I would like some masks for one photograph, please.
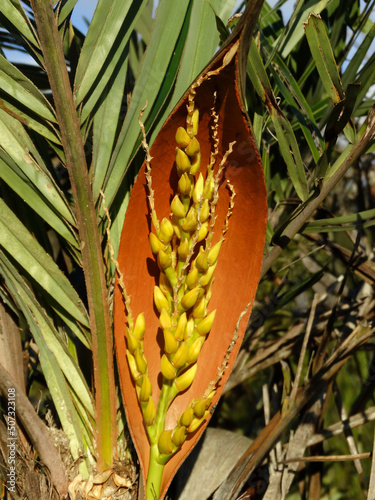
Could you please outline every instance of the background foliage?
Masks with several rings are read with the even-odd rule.
[[[54,8],[76,113],[70,118],[60,113],[57,94],[51,95],[52,80],[59,83],[56,73],[47,78],[46,42],[36,28],[38,1],[0,0],[0,252],[1,336],[0,363],[33,405],[40,418],[48,422],[50,435],[59,435],[64,464],[71,481],[79,472],[88,477],[107,447],[94,419],[100,410],[112,420],[112,446],[115,439],[122,462],[132,458],[120,396],[114,389],[116,427],[113,423],[113,403],[99,389],[104,382],[93,378],[93,367],[108,367],[109,332],[97,328],[95,300],[107,303],[110,319],[114,269],[110,257],[106,230],[111,218],[110,239],[116,256],[132,181],[144,159],[138,116],[147,99],[144,121],[150,145],[179,98],[232,30],[228,23],[235,1],[161,0],[154,20],[152,1],[100,0],[85,37],[69,20],[76,0],[59,1]],[[283,409],[285,417],[295,401],[300,417],[291,416],[263,453],[271,463],[265,482],[255,464],[252,473],[263,479],[258,498],[272,496],[281,483],[274,466],[290,452],[293,456],[350,455],[372,451],[374,417],[374,346],[371,327],[373,316],[375,181],[373,159],[375,57],[374,52],[374,1],[297,0],[289,19],[281,15],[282,0],[272,7],[265,1],[248,61],[246,102],[263,163],[268,194],[269,218],[263,274],[246,339],[212,424],[255,439],[262,432],[274,436],[264,423]],[[374,491],[371,458],[301,465],[295,479],[284,486],[289,498],[370,498]],[[88,230],[98,234],[97,257],[105,256],[104,281],[97,286],[81,244],[83,237],[82,207],[75,191],[81,184],[72,173],[74,169],[90,182],[90,202],[95,212]],[[20,449],[25,471],[45,470],[38,445],[20,420]],[[5,425],[1,423],[1,473],[5,479],[7,455]],[[303,444],[293,453],[289,429],[303,432]],[[64,136],[68,123],[79,125],[80,137],[69,142]],[[69,156],[76,142],[85,154],[78,165]],[[29,56],[26,62],[12,64],[14,50]],[[313,416],[309,432],[302,417],[309,411]],[[328,439],[327,428],[338,429],[336,437]],[[94,289],[102,292],[102,298],[95,299]],[[5,398],[1,410],[6,414]]]

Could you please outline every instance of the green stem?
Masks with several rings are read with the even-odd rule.
[[[164,469],[164,464],[161,464],[158,462],[159,452],[157,443],[150,446],[150,456],[148,473],[147,477],[146,494],[146,500],[155,500],[159,498],[160,494],[161,485],[162,477]]]
[[[166,415],[170,405],[176,395],[176,391],[173,387],[173,381],[164,380],[162,388],[160,393],[155,422],[148,430],[149,437],[151,445],[150,450],[149,466],[147,478],[146,497],[147,500],[154,500],[159,498],[162,478],[164,467],[164,463],[160,463],[160,457],[161,455],[158,448],[158,443],[160,435],[164,431]]]
[[[82,262],[85,277],[91,329],[96,411],[96,433],[98,470],[113,466],[113,459],[116,454],[116,407],[113,354],[113,345],[104,267],[98,224],[85,155],[79,120],[70,83],[57,23],[51,0],[31,0],[47,74],[50,82],[66,160],[66,166],[69,174],[74,200],[75,213],[81,242]]]

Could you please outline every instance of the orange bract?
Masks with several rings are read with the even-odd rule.
[[[215,270],[209,312],[216,310],[213,326],[204,343],[197,362],[197,372],[192,385],[174,400],[167,414],[165,429],[175,429],[178,418],[186,409],[191,401],[203,396],[211,381],[215,380],[229,348],[233,349],[229,357],[227,368],[219,382],[212,403],[216,403],[231,370],[245,330],[250,310],[244,315],[239,327],[237,341],[233,342],[234,334],[239,317],[248,303],[253,301],[258,283],[262,259],[266,222],[266,196],[261,163],[252,134],[245,115],[241,108],[238,92],[236,56],[217,74],[203,81],[196,89],[195,104],[200,116],[197,138],[200,145],[202,171],[208,163],[213,146],[212,132],[213,120],[211,109],[213,105],[218,117],[218,153],[215,167],[216,171],[231,142],[236,141],[224,167],[223,178],[233,185],[236,195],[232,212]],[[146,328],[144,339],[144,350],[148,365],[148,374],[153,390],[152,397],[156,406],[161,386],[160,363],[164,342],[157,311],[154,304],[154,286],[159,284],[159,269],[150,248],[151,218],[147,198],[148,193],[144,165],[133,188],[125,220],[118,259],[120,270],[123,274],[133,316],[144,313]],[[151,149],[152,185],[155,192],[155,207],[159,220],[170,217],[171,203],[177,191],[178,176],[175,168],[176,148],[175,138],[178,128],[185,125],[188,95],[186,95],[172,113],[157,137]],[[120,286],[115,284],[115,339],[117,360],[129,427],[140,461],[144,477],[147,477],[150,446],[134,384],[127,362],[125,330],[126,310]],[[166,463],[163,475],[160,498],[163,498],[173,476],[202,433],[210,417],[209,412],[205,421],[193,434],[189,434],[181,449]],[[231,200],[231,193],[226,182],[222,182],[219,189],[219,198],[216,209],[217,217],[212,245],[220,240]],[[226,53],[236,50],[235,41],[209,65],[203,75],[221,67]]]

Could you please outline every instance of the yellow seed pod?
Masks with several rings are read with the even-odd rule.
[[[192,157],[191,162],[190,174],[193,175],[194,175],[199,171],[201,164],[201,153],[199,152],[194,156]]]
[[[200,152],[200,144],[196,137],[194,137],[190,142],[188,146],[186,147],[185,152],[189,157],[192,157],[196,155]]]
[[[156,414],[155,409],[154,401],[153,401],[152,397],[150,397],[144,410],[143,411],[143,416],[145,424],[148,426],[152,425],[155,419]]]
[[[196,362],[205,340],[205,336],[199,336],[193,343],[190,347],[189,349],[189,353],[187,361],[188,365]]]
[[[217,261],[219,254],[221,246],[224,240],[222,239],[211,248],[208,253],[207,259],[210,266],[214,265]]]
[[[145,319],[144,314],[142,311],[137,317],[132,333],[135,338],[139,341],[141,341],[144,339],[145,329]]]
[[[196,431],[206,418],[208,416],[209,412],[208,409],[201,418],[194,418],[192,422],[187,429],[189,433]]]
[[[164,349],[167,354],[171,354],[176,353],[177,349],[179,348],[178,343],[175,337],[170,330],[165,330],[163,331],[164,339]]]
[[[199,280],[199,283],[203,286],[207,286],[212,278],[216,267],[216,263],[215,265],[209,267],[207,271],[203,274]]]
[[[195,260],[196,267],[197,267],[199,272],[203,273],[207,271],[208,267],[208,255],[207,251],[202,248],[204,247],[200,247],[198,255],[196,259]]]
[[[144,354],[141,348],[137,348],[134,354],[135,360],[139,371],[143,374],[145,374],[147,370],[147,362],[145,358]]]
[[[187,360],[189,353],[189,348],[186,342],[182,342],[179,347],[178,349],[172,357],[171,360],[172,364],[178,369],[182,368],[185,364]]]
[[[191,182],[188,174],[186,173],[184,173],[180,178],[178,182],[178,187],[181,194],[186,196],[189,195],[190,195],[191,187]]]
[[[179,148],[176,148],[176,157],[175,159],[177,167],[178,172],[181,173],[190,172],[191,164],[190,160],[187,154]]]
[[[199,118],[199,110],[197,109],[195,109],[191,117],[192,127],[192,129],[195,136],[198,132]]]
[[[193,364],[191,367],[186,370],[183,374],[176,378],[177,379],[173,382],[176,388],[179,392],[182,392],[188,388],[192,383],[194,379],[197,369],[197,364]]]
[[[193,190],[193,195],[192,193],[193,200],[195,203],[199,203],[201,201],[203,194],[204,182],[203,175],[200,173],[197,180]]]
[[[173,236],[174,232],[172,224],[170,220],[164,217],[161,222],[158,234],[159,239],[164,243],[169,243],[171,240]]]
[[[168,268],[172,265],[172,260],[171,256],[167,254],[164,250],[160,250],[157,257],[157,261],[160,269],[162,270],[166,270]]]
[[[202,205],[200,212],[200,219],[201,223],[206,222],[210,214],[210,207],[209,203],[207,199],[205,199]]]
[[[186,210],[178,195],[175,195],[171,203],[171,210],[175,217],[178,219],[184,218],[186,214]]]
[[[154,301],[155,305],[160,313],[164,307],[169,312],[170,308],[168,300],[161,290],[158,286],[154,286]]]
[[[192,312],[192,316],[195,318],[204,318],[206,314],[207,301],[205,297],[201,297],[197,302],[194,307]]]
[[[178,253],[180,260],[185,261],[186,259],[189,254],[190,249],[189,244],[189,242],[187,238],[184,238],[180,243],[179,247],[178,248]]]
[[[186,439],[187,435],[187,430],[185,426],[177,426],[173,431],[172,436],[172,440],[175,445],[179,448],[180,448]]]
[[[184,127],[179,126],[176,132],[175,140],[178,145],[179,146],[185,148],[188,146],[191,140],[191,139]]]
[[[167,310],[163,308],[161,311],[159,318],[160,324],[163,329],[169,329],[172,327],[172,323],[171,318]]]
[[[207,316],[197,324],[196,325],[196,329],[199,334],[204,336],[208,334],[212,327],[212,326],[216,312],[216,310],[214,310]]]
[[[203,293],[203,289],[199,287],[196,287],[186,293],[182,298],[180,304],[183,310],[187,310],[194,306],[198,299],[201,295]]]
[[[175,444],[173,443],[172,438],[172,430],[167,430],[162,432],[159,438],[158,445],[159,451],[161,454],[168,455],[174,452],[177,448]]]
[[[195,287],[196,287],[198,280],[198,269],[195,267],[189,272],[186,278],[186,283],[189,288],[192,289]]]
[[[158,250],[165,250],[165,246],[154,233],[150,233],[149,237],[149,241],[151,249],[154,254],[156,254],[160,251]]]
[[[207,235],[209,227],[208,220],[201,225],[201,226],[198,232],[198,238],[197,242],[199,242],[205,239]]]
[[[175,340],[179,341],[183,340],[186,327],[187,323],[187,316],[185,312],[179,317],[179,318],[176,329],[174,334]]]
[[[175,378],[177,373],[177,369],[171,363],[166,355],[167,354],[163,354],[160,365],[161,367],[161,372],[164,377],[168,380],[171,380]]]
[[[139,347],[139,342],[129,330],[127,330],[126,335],[127,342],[127,346],[130,352],[130,353],[134,354],[135,350]]]
[[[186,232],[190,232],[195,231],[198,225],[198,220],[197,213],[195,207],[192,206],[189,211],[187,215],[184,219],[181,220],[181,225],[182,229]]]
[[[130,371],[133,378],[136,381],[140,380],[141,375],[142,375],[138,369],[137,364],[135,358],[130,352],[131,351],[127,350],[127,357]]]
[[[180,416],[178,419],[178,423],[183,426],[188,427],[191,423],[194,417],[194,413],[192,408],[190,405]]]
[[[147,402],[152,394],[152,388],[150,380],[148,376],[147,375],[143,375],[142,380],[142,384],[140,389],[139,400],[142,402]]]
[[[187,323],[185,331],[184,340],[188,340],[192,336],[194,332],[195,326],[194,318],[192,316],[187,322]]]

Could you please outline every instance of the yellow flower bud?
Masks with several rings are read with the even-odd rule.
[[[209,267],[207,271],[203,274],[199,280],[199,282],[203,287],[207,286],[212,278],[214,271],[216,267],[216,263],[215,265]]]
[[[187,132],[184,128],[180,126],[177,130],[176,133],[175,139],[178,146],[185,148],[188,146],[191,140],[191,139]]]
[[[198,238],[197,242],[199,242],[205,239],[207,235],[209,227],[209,225],[207,221],[201,225],[201,226],[198,232]]]
[[[188,174],[186,173],[184,173],[180,178],[178,182],[178,187],[181,194],[187,196],[185,195],[190,195],[191,187],[191,182]]]
[[[171,332],[170,330],[165,330],[163,331],[164,337],[164,349],[167,354],[171,354],[175,353],[178,349],[178,343],[174,336]]]
[[[161,311],[159,319],[161,327],[164,329],[168,329],[172,327],[172,323],[171,318],[167,310],[163,308]]]
[[[211,176],[207,178],[205,182],[204,190],[203,194],[205,199],[211,200],[213,196],[214,190],[214,180],[213,176]]]
[[[174,215],[178,219],[184,218],[186,214],[186,210],[178,195],[175,195],[171,203],[171,210]]]
[[[209,400],[205,398],[201,398],[194,404],[193,408],[194,414],[196,418],[201,418],[204,416],[205,412],[211,403],[211,400]]]
[[[160,240],[164,243],[169,243],[171,240],[173,236],[174,232],[172,224],[170,220],[166,218],[163,218],[160,224],[160,227],[158,232],[158,236]]]
[[[167,430],[162,432],[159,438],[158,445],[159,451],[161,454],[168,455],[174,452],[177,448],[173,442],[172,439],[172,430]]]
[[[188,427],[191,423],[194,417],[194,413],[192,407],[189,406],[180,416],[178,419],[178,423],[183,426]]]
[[[166,296],[172,292],[172,287],[169,280],[165,274],[163,273],[161,273],[159,277],[159,287],[163,294]]]
[[[198,255],[195,261],[196,266],[201,273],[207,271],[208,267],[208,258],[207,251],[204,250],[203,247],[200,247]]]
[[[148,376],[144,375],[142,378],[142,383],[140,391],[139,400],[142,402],[147,402],[152,394],[152,388],[150,380]]]
[[[177,220],[172,220],[172,223],[175,234],[179,240],[180,238],[181,240],[181,233],[179,225]],[[175,219],[175,217],[172,218]]]
[[[191,433],[197,430],[209,414],[209,413],[208,409],[204,414],[202,418],[194,418],[192,422],[187,429],[189,433]]]
[[[198,133],[199,117],[199,110],[197,109],[195,109],[192,115],[191,119],[192,123],[192,127],[194,135],[195,135]]]
[[[139,370],[138,369],[137,364],[135,358],[130,352],[131,351],[127,350],[127,356],[129,368],[132,376],[135,381],[136,381],[140,380],[141,374]]]
[[[207,301],[205,297],[201,297],[200,299],[195,305],[192,312],[192,316],[195,318],[204,318],[206,313]]]
[[[191,163],[190,174],[193,175],[194,175],[199,171],[201,164],[201,153],[199,152],[192,158]]]
[[[189,349],[189,353],[187,361],[188,365],[196,362],[205,340],[205,337],[201,336],[200,335],[193,343],[190,347]]]
[[[187,238],[184,238],[180,243],[179,247],[178,248],[178,253],[180,260],[185,261],[187,257],[189,254],[190,249],[189,246],[189,242]]]
[[[185,331],[184,340],[188,340],[192,336],[194,332],[195,326],[194,318],[190,318],[187,323]]]
[[[144,337],[145,331],[145,319],[144,314],[142,311],[137,317],[133,330],[132,334],[138,341],[142,341]]]
[[[162,374],[167,380],[171,380],[175,378],[177,373],[177,369],[171,363],[165,353],[162,357],[161,360],[161,365],[160,363],[161,368],[161,372]]]
[[[186,232],[190,232],[195,231],[198,225],[198,221],[197,214],[195,207],[192,206],[189,211],[187,215],[183,220],[182,218],[181,225],[182,229]]]
[[[182,426],[177,426],[173,431],[172,436],[172,440],[175,445],[179,448],[180,448],[186,439],[187,435],[187,431],[186,427]]]
[[[166,270],[168,268],[172,265],[172,260],[171,256],[167,254],[164,250],[160,250],[157,257],[157,261],[160,269],[162,270]]]
[[[186,278],[186,282],[187,286],[191,289],[195,287],[198,281],[198,269],[195,267],[189,272]]]
[[[127,331],[126,334],[127,344],[128,350],[129,348],[130,353],[134,354],[135,350],[138,348],[139,344],[139,342],[130,331]]]
[[[188,156],[192,157],[196,155],[200,152],[200,146],[199,142],[195,136],[190,142],[188,146],[186,147],[185,151]]]
[[[197,180],[193,190],[193,195],[192,193],[193,200],[195,203],[199,203],[200,202],[203,195],[203,191],[204,183],[203,175],[200,173]]]
[[[221,246],[224,240],[221,240],[217,243],[209,250],[207,258],[208,262],[210,266],[214,265],[217,261],[219,254]]]
[[[185,312],[180,316],[180,317],[177,324],[176,330],[174,334],[174,336],[177,341],[181,341],[184,337],[184,335],[187,323],[187,316]]]
[[[191,367],[186,370],[183,374],[176,378],[177,379],[173,382],[176,388],[179,392],[182,392],[188,388],[192,383],[194,379],[197,369],[197,364],[193,364]]]
[[[210,214],[210,207],[209,203],[207,199],[205,199],[202,205],[200,212],[200,220],[202,223],[206,221],[208,218]]]
[[[145,358],[144,354],[141,348],[137,348],[134,355],[137,366],[139,371],[143,374],[145,374],[147,370],[147,362]]]
[[[168,300],[161,290],[158,286],[154,286],[154,299],[155,305],[159,312],[161,313],[161,312],[163,308],[167,310],[169,312],[170,308]]]
[[[146,426],[149,426],[153,424],[156,415],[154,402],[151,396],[148,400],[146,407],[143,411],[143,416]]]
[[[199,334],[204,336],[208,334],[212,327],[212,326],[216,312],[216,310],[214,310],[207,316],[196,325],[196,329]]]
[[[189,348],[186,342],[182,342],[179,347],[175,354],[173,356],[171,360],[172,364],[178,369],[182,368],[185,364],[187,360],[189,353]]]
[[[158,250],[165,250],[165,246],[154,233],[150,233],[149,237],[149,241],[151,249],[154,254],[156,254],[160,251]]]
[[[202,288],[198,287],[196,287],[186,293],[182,298],[180,304],[183,309],[183,310],[187,310],[194,306],[198,299],[201,295],[203,292]]]
[[[176,148],[176,157],[175,159],[178,171],[181,173],[189,172],[191,167],[191,163],[189,158],[186,153],[179,148]]]

